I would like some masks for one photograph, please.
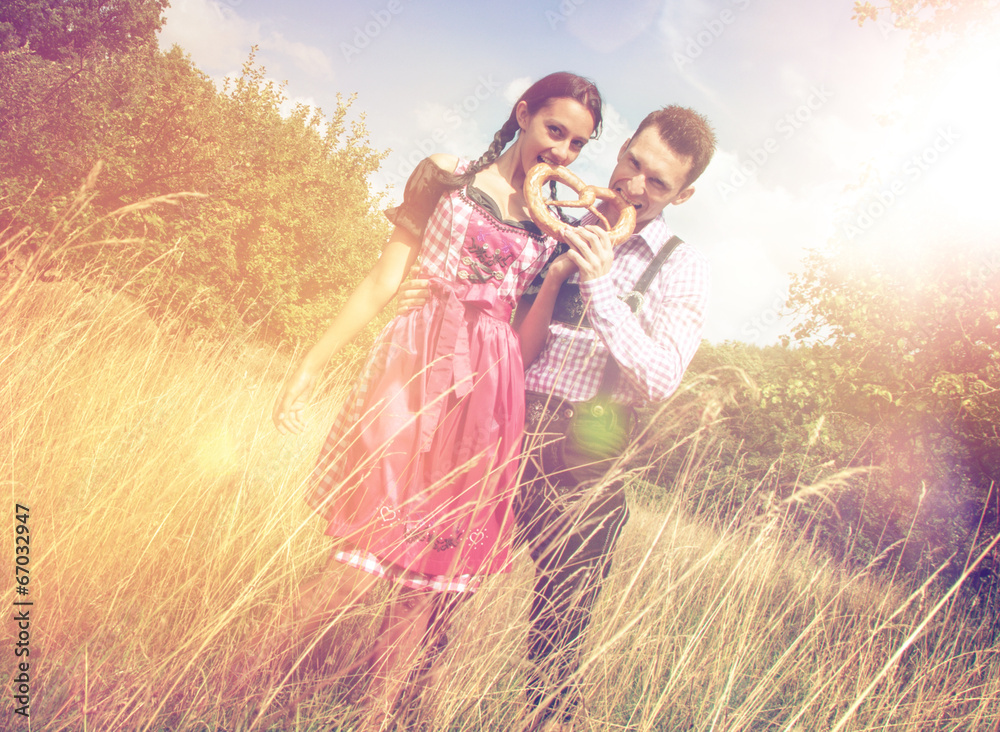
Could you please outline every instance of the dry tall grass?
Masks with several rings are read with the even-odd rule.
[[[32,631],[31,650],[31,730],[291,730],[350,729],[351,705],[322,687],[290,705],[300,679],[279,672],[240,684],[240,653],[261,656],[266,671],[271,647],[257,634],[286,620],[298,583],[321,566],[329,545],[301,499],[302,485],[345,385],[335,383],[313,410],[311,431],[300,438],[281,438],[270,424],[270,408],[288,362],[248,336],[206,343],[151,324],[139,301],[70,283],[7,282],[7,308],[0,323],[0,401],[3,479],[11,512],[15,503],[30,506]],[[806,541],[788,519],[788,504],[758,508],[719,530],[684,513],[682,500],[712,468],[710,464],[688,474],[662,506],[635,506],[597,613],[583,672],[589,728],[597,730],[995,730],[1000,711],[1000,676],[992,626],[957,592],[945,598],[835,566]],[[451,674],[435,693],[435,730],[516,730],[522,710],[523,650],[530,569],[522,557],[512,575],[491,579],[463,609],[450,648]],[[339,638],[366,638],[373,610],[344,621]],[[25,728],[5,692],[0,727]],[[2,544],[7,575],[13,577],[13,531],[5,531]],[[0,672],[8,690],[16,659],[8,652]]]

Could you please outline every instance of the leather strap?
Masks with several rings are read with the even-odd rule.
[[[630,307],[633,313],[638,313],[644,301],[643,297],[652,280],[675,248],[683,241],[674,234],[661,248],[647,266],[637,281],[632,291],[620,296]],[[598,397],[610,395],[618,376],[619,368],[617,361],[609,354],[598,392]],[[626,298],[631,298],[636,302],[635,306]]]
[[[557,294],[553,311],[552,320],[577,328],[591,328],[582,296],[578,284],[565,283]],[[632,291],[618,295],[630,308],[634,314],[639,312],[644,301],[643,297],[653,279],[671,253],[682,240],[674,235],[661,248],[649,263],[634,285]]]

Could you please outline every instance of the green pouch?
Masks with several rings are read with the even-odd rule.
[[[576,403],[552,398],[539,394],[527,393],[527,431],[541,436],[543,443],[537,455],[543,471],[548,478],[572,485],[594,482],[602,478],[615,460],[622,455],[628,445],[635,420],[633,410],[600,397],[589,401]]]

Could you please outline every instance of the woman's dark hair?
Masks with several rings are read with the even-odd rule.
[[[600,133],[602,121],[602,101],[600,93],[594,83],[588,79],[568,72],[556,72],[543,77],[530,86],[521,96],[513,108],[508,119],[495,135],[493,141],[485,153],[477,160],[470,164],[463,174],[451,174],[448,188],[459,188],[471,183],[477,173],[494,162],[520,129],[516,116],[517,105],[522,101],[527,102],[527,112],[533,115],[551,100],[559,98],[570,98],[580,103],[590,112],[594,120],[594,131],[590,138],[597,138]]]

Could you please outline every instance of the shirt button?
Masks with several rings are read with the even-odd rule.
[[[604,407],[599,404],[593,406],[591,411],[593,416],[597,417],[601,417],[604,413]]]

